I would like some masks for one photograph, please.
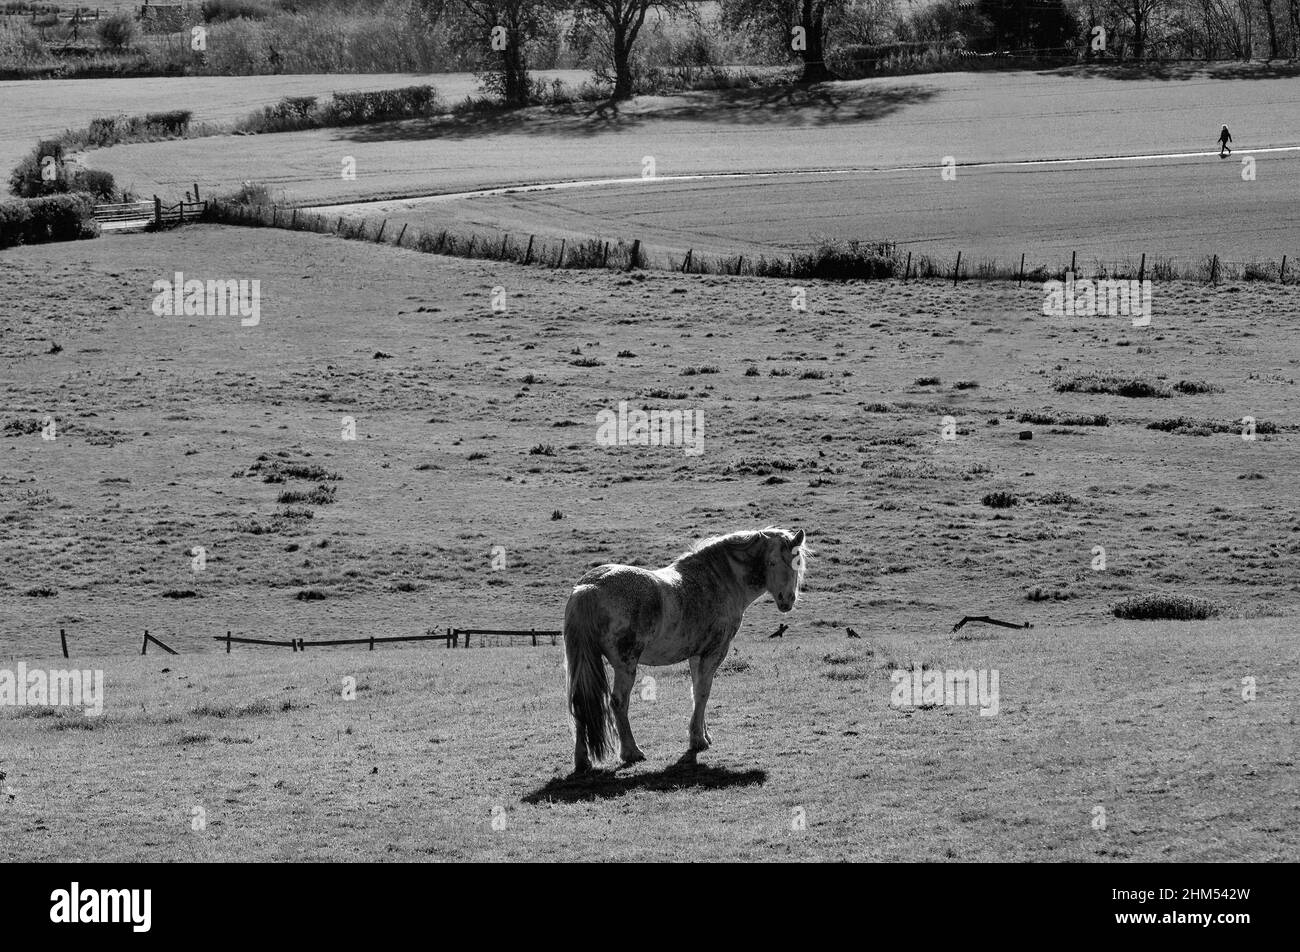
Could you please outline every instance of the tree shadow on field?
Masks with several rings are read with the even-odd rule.
[[[1262,80],[1300,77],[1300,63],[1286,62],[1271,63],[1255,61],[1222,63],[1204,62],[1109,64],[1101,63],[1078,66],[1070,66],[1041,71],[1040,75],[1080,78],[1097,78],[1117,80],[1187,80],[1195,78]]]
[[[552,779],[540,788],[522,798],[522,802],[532,804],[547,802],[581,802],[618,797],[639,790],[663,792],[686,789],[716,789],[763,784],[767,778],[766,771],[759,769],[740,770],[697,764],[676,763],[661,770],[638,773],[621,773],[616,770],[595,770],[584,774]]]
[[[766,87],[754,89],[690,91],[667,97],[646,97],[631,101],[582,102],[517,109],[488,109],[452,116],[374,124],[340,131],[341,138],[359,142],[412,141],[431,139],[463,139],[511,133],[520,134],[588,136],[634,129],[665,121],[805,127],[879,120],[908,106],[925,102],[937,96],[937,90],[913,84],[864,88],[824,85]]]

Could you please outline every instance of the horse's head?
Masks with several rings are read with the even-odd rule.
[[[773,529],[764,531],[762,535],[766,542],[764,587],[772,596],[779,610],[784,613],[792,610],[798,599],[805,571],[804,531],[790,532],[783,530]]]

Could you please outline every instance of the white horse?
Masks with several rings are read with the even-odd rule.
[[[772,595],[780,612],[789,612],[797,602],[805,571],[804,533],[770,527],[706,539],[664,569],[650,570],[619,564],[605,564],[586,573],[577,583],[566,605],[564,625],[568,703],[575,734],[575,771],[585,771],[612,752],[611,727],[617,725],[621,759],[628,764],[646,759],[633,738],[628,716],[630,694],[635,681],[638,664],[669,665],[689,659],[694,705],[689,731],[689,748],[683,760],[691,761],[712,742],[705,723],[705,710],[716,670],[725,657],[748,606],[766,592]],[[615,671],[612,694],[603,660],[607,658]]]

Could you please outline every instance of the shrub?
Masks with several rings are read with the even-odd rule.
[[[1218,393],[1223,392],[1223,388],[1208,382],[1202,381],[1195,381],[1181,380],[1172,388],[1180,393],[1191,395],[1210,393]]]
[[[71,193],[0,202],[0,247],[97,237],[100,227],[93,219],[93,201],[89,195],[82,193]]]
[[[431,115],[441,108],[434,87],[430,85],[414,86],[364,92],[334,92],[332,101],[324,108],[322,118],[326,125],[344,125],[420,117]]]
[[[1017,505],[1018,501],[1016,495],[1006,492],[999,491],[986,494],[981,500],[983,505],[992,508],[1009,508]]]
[[[41,140],[35,149],[25,157],[12,172],[10,178],[10,192],[20,197],[29,198],[68,190],[64,165],[65,150],[63,143],[58,140]],[[53,159],[56,175],[54,179],[47,180],[43,174],[43,164],[48,159]]]
[[[264,184],[245,181],[237,192],[220,197],[217,202],[251,206],[272,204],[269,188]]]
[[[74,190],[87,193],[104,202],[111,202],[117,193],[114,176],[106,170],[83,169],[76,172]]]
[[[0,21],[0,63],[6,71],[15,70],[36,70],[57,65],[54,57],[50,54],[44,41],[30,19],[3,17]]]
[[[125,11],[118,11],[99,23],[97,32],[102,43],[110,49],[119,51],[127,49],[134,44],[138,36],[138,27],[133,17]]]
[[[1158,398],[1167,398],[1172,395],[1171,391],[1162,384],[1135,378],[1124,378],[1094,374],[1080,375],[1056,382],[1053,387],[1059,392],[1104,393],[1131,398],[1153,397]]]
[[[1202,620],[1222,614],[1222,608],[1205,598],[1176,594],[1148,594],[1129,597],[1113,607],[1112,612],[1118,618],[1129,620]]]
[[[192,110],[172,110],[168,111],[146,114],[144,118],[144,125],[146,133],[159,129],[171,135],[181,136],[185,134],[192,118]]]
[[[814,251],[793,256],[789,271],[794,275],[825,280],[888,278],[896,276],[900,262],[892,245],[862,245],[855,240],[846,244],[834,243],[823,243]]]
[[[204,20],[209,23],[222,22],[240,18],[257,20],[269,18],[278,12],[271,4],[257,0],[204,0],[200,7]]]
[[[22,200],[0,201],[0,248],[8,247],[20,244],[26,232],[28,222],[30,218],[30,212],[27,201]]]

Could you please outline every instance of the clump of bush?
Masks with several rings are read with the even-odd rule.
[[[1113,607],[1112,611],[1116,618],[1128,620],[1202,620],[1221,615],[1224,609],[1206,598],[1176,594],[1145,594],[1127,598]]]
[[[1045,425],[1080,426],[1094,426],[1103,427],[1108,426],[1109,420],[1107,414],[1059,414],[1052,412],[1030,412],[1021,412],[1017,418],[1017,422]]]
[[[272,5],[261,0],[205,0],[201,5],[202,18],[209,23],[222,22],[241,18],[252,20],[266,19],[281,12]]]
[[[1172,396],[1172,391],[1161,383],[1142,379],[1100,375],[1095,373],[1078,375],[1058,381],[1054,384],[1054,389],[1060,392],[1103,393],[1133,398],[1151,397],[1156,398],[1167,398]]]
[[[795,276],[826,280],[874,279],[895,277],[901,262],[894,246],[890,244],[865,244],[855,241],[845,243],[827,242],[810,252],[793,255],[788,273]]]
[[[408,87],[362,92],[335,92],[330,102],[318,103],[316,96],[287,97],[250,115],[236,126],[235,132],[267,133],[428,117],[445,111],[433,85],[417,85]]]
[[[249,206],[270,205],[272,201],[269,188],[264,184],[245,181],[236,192],[219,197],[218,202]]]
[[[94,201],[90,195],[83,193],[69,193],[26,199],[16,199],[0,202],[0,248],[19,245],[93,238],[99,235],[99,225],[93,218]]]
[[[135,44],[139,34],[138,26],[134,18],[128,12],[120,11],[111,15],[99,23],[97,33],[102,43],[111,50],[120,51],[128,49]]]
[[[1202,381],[1192,381],[1182,380],[1174,385],[1173,389],[1180,393],[1192,395],[1208,393],[1219,393],[1223,392],[1223,388],[1208,382]]]
[[[1018,503],[1018,499],[1014,494],[1002,491],[998,491],[989,493],[982,497],[981,503],[988,507],[998,509],[1015,507]]]
[[[170,110],[137,116],[117,115],[92,119],[84,133],[66,133],[62,140],[73,146],[98,147],[155,139],[166,136],[183,136],[188,133],[192,115],[192,110]]]

